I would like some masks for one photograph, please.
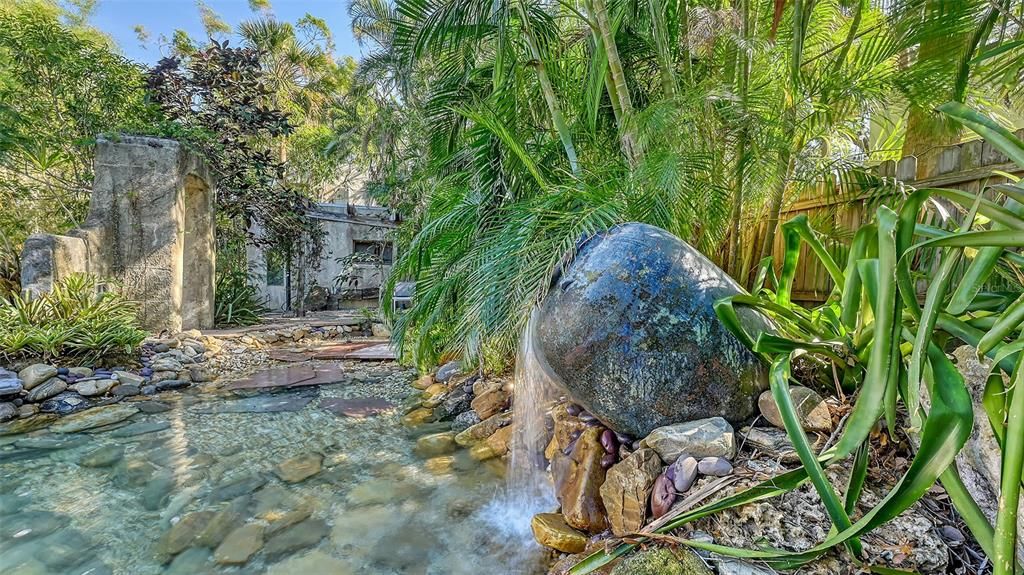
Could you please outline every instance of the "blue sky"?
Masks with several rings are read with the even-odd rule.
[[[205,34],[195,0],[99,0],[96,9],[90,21],[92,25],[111,35],[128,58],[152,65],[163,56],[157,40],[161,34],[169,38],[176,29],[183,29],[195,38],[203,38]],[[348,55],[359,58],[359,48],[351,34],[349,17],[347,12],[348,0],[271,0],[272,11],[276,18],[283,21],[295,22],[305,14],[309,13],[325,20],[335,36],[338,56]],[[233,26],[246,19],[253,17],[247,0],[205,0],[205,4],[214,10],[224,21]],[[142,25],[151,36],[145,49],[140,44],[133,29],[137,25]]]

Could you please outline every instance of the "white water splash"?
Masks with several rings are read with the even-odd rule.
[[[547,426],[547,411],[559,395],[557,380],[535,343],[535,327],[538,310],[535,308],[521,337],[514,377],[513,422],[516,428],[513,434],[506,492],[498,495],[484,511],[490,515],[496,529],[523,549],[523,562],[529,564],[539,556],[540,547],[534,542],[530,525],[532,517],[537,513],[556,511],[558,505],[543,453],[550,438],[550,432]]]

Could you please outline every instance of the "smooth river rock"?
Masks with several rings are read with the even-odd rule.
[[[533,516],[531,523],[531,528],[536,541],[542,545],[566,553],[580,553],[585,549],[587,542],[587,536],[568,525],[562,515],[558,513],[540,513]]]
[[[753,415],[759,393],[767,387],[765,366],[718,320],[712,305],[719,299],[744,292],[739,285],[698,251],[664,230],[644,224],[622,224],[586,240],[543,300],[534,335],[536,348],[571,397],[612,430],[641,438],[659,426],[718,415],[737,424]],[[770,328],[768,320],[755,311],[743,307],[738,312],[742,322],[753,337]]]
[[[674,462],[684,455],[696,458],[715,457],[724,457],[731,460],[735,453],[735,438],[732,426],[721,417],[715,417],[657,428],[640,442],[641,446],[653,448],[667,464]]]
[[[40,402],[55,396],[66,390],[68,386],[66,382],[56,377],[53,377],[38,385],[32,388],[25,397],[25,401],[33,403]]]
[[[802,426],[805,431],[812,432],[830,432],[832,427],[831,415],[828,406],[820,395],[812,389],[801,386],[791,386],[789,390],[790,397]],[[762,393],[758,400],[758,404],[761,414],[773,425],[779,428],[785,428],[783,419],[777,403],[770,390]]]
[[[57,368],[46,364],[35,364],[22,369],[17,375],[22,381],[23,386],[25,390],[32,390],[32,389],[57,375]]]
[[[39,407],[42,412],[51,413],[55,413],[59,415],[67,415],[90,408],[95,404],[91,401],[86,399],[75,391],[65,391],[42,402]]]
[[[72,433],[120,422],[129,418],[140,411],[135,407],[123,404],[113,404],[79,412],[64,418],[51,426],[50,430],[56,433]]]

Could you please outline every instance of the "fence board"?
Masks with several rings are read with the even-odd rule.
[[[903,186],[893,186],[892,191],[880,194],[878,190],[868,190],[861,193],[841,195],[836,189],[828,193],[823,187],[810,188],[797,194],[797,198],[781,211],[780,224],[800,214],[805,214],[813,224],[822,224],[846,232],[843,241],[826,242],[826,246],[840,261],[846,245],[860,226],[870,221],[879,204],[886,203],[892,207],[900,188],[907,189],[933,187],[954,188],[976,193],[983,188],[1007,181],[999,172],[1024,177],[1024,169],[1007,162],[1007,157],[984,141],[976,140],[967,143],[936,149],[919,157],[906,157],[897,162],[886,161],[875,168],[875,175],[899,182]],[[794,279],[793,300],[807,304],[818,304],[827,299],[834,285],[827,271],[805,245],[800,252],[800,266]],[[766,224],[761,217],[744,221],[743,256],[748,269],[757,268],[760,245],[766,234]],[[951,202],[939,199],[928,204],[924,222],[947,227],[960,225],[966,215]],[[772,251],[777,275],[779,271],[784,251],[784,242],[780,232],[775,239]],[[925,254],[929,260],[917,262],[926,269],[937,270],[938,262],[934,254]],[[917,281],[922,294],[927,287],[927,277]],[[997,194],[987,189],[983,195],[992,200]],[[993,288],[999,288],[1000,281],[995,279]],[[960,273],[967,267],[964,261],[960,266]],[[1017,133],[1024,139],[1024,129]]]

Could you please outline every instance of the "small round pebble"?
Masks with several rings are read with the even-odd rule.
[[[674,472],[673,483],[677,492],[682,493],[688,490],[696,480],[698,475],[698,462],[694,457],[683,455],[672,466],[676,468]]]
[[[68,368],[64,367],[62,367],[57,369],[57,374],[62,376],[66,376],[70,373]]]
[[[940,536],[952,545],[959,545],[965,542],[966,539],[963,533],[955,527],[947,524],[940,529]]]
[[[600,464],[603,469],[607,469],[614,465],[617,459],[616,454],[605,453],[600,460]]]
[[[698,466],[698,471],[704,475],[718,477],[723,477],[729,475],[733,472],[733,466],[727,459],[720,457],[707,457],[700,460]]]

